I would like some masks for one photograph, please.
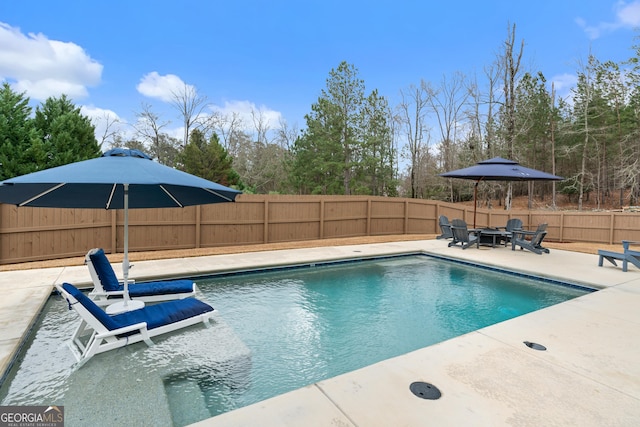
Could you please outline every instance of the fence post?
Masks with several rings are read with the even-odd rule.
[[[325,207],[324,198],[320,198],[320,203],[319,232],[319,238],[322,239],[324,238],[324,219]]]
[[[264,212],[263,233],[263,243],[268,243],[268,236],[269,214],[269,202],[265,197],[264,202]]]
[[[371,235],[371,210],[372,202],[370,196],[367,200],[367,210],[366,229],[366,235],[369,236]]]
[[[613,244],[614,225],[615,219],[615,213],[611,213],[610,218],[609,243],[610,245]]]
[[[195,227],[195,248],[200,248],[201,242],[201,205],[196,205]]]
[[[404,217],[403,234],[405,234],[406,236],[408,229],[408,223],[409,217],[408,219],[409,211],[409,205],[408,200],[405,199],[404,206]]]

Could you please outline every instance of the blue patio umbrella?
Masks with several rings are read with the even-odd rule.
[[[0,182],[0,202],[19,206],[40,207],[124,209],[124,246],[123,275],[125,286],[125,306],[128,299],[128,277],[129,271],[128,246],[128,210],[138,208],[156,208],[179,207],[235,201],[235,197],[242,192],[160,164],[152,160],[149,156],[138,150],[118,148],[105,152],[101,157],[69,164],[13,178]]]
[[[438,176],[449,178],[455,178],[471,180],[475,180],[474,191],[474,229],[476,226],[477,192],[477,185],[481,181],[559,181],[565,178],[541,171],[524,167],[517,162],[499,157],[496,157],[491,159],[482,161],[473,166],[440,174]]]

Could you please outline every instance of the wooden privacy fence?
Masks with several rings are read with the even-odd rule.
[[[347,196],[311,196],[239,195],[235,202],[182,208],[129,210],[129,247],[131,252],[140,251],[186,249],[283,242],[346,237],[438,233],[438,217],[445,214],[449,219],[462,218],[472,227],[473,221],[473,208],[438,201],[402,198]],[[123,252],[123,212],[92,209],[19,208],[9,205],[0,205],[0,264],[81,256],[94,247],[103,247],[107,253]],[[548,240],[563,242],[589,242],[610,244],[623,240],[640,240],[640,214],[624,212],[513,211],[477,209],[477,226],[503,226],[510,217],[522,218],[524,226],[531,229],[544,222],[548,223]]]

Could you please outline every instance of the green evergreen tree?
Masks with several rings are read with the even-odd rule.
[[[44,151],[36,130],[30,117],[32,111],[28,104],[30,100],[22,93],[17,93],[12,90],[9,84],[5,82],[0,89],[0,179],[6,179],[36,171],[41,168],[44,157]]]
[[[299,194],[344,194],[344,188],[344,159],[342,155],[342,146],[340,142],[340,129],[339,120],[335,112],[337,107],[325,99],[320,98],[317,104],[312,105],[312,113],[305,116],[308,127],[295,142],[292,150],[293,156],[291,170],[291,184]]]
[[[290,180],[291,184],[300,194],[392,194],[390,182],[378,176],[382,169],[378,165],[380,158],[376,156],[382,153],[380,144],[389,145],[391,132],[384,116],[387,115],[386,100],[375,93],[370,101],[365,98],[364,82],[358,78],[356,68],[343,61],[337,69],[331,70],[326,89],[312,106],[312,112],[306,115],[307,128],[295,142],[291,151]],[[393,159],[385,154],[383,158],[385,168],[392,167]],[[386,190],[380,189],[386,186]]]
[[[101,148],[95,136],[95,128],[88,117],[81,114],[80,110],[63,94],[60,98],[50,97],[42,105],[37,107],[34,120],[34,126],[38,130],[46,156],[43,168],[50,168],[101,156]]]
[[[241,189],[244,187],[238,175],[232,166],[232,159],[220,143],[217,135],[213,134],[207,143],[203,133],[198,130],[193,130],[190,135],[189,142],[185,147],[180,157],[181,168],[186,172],[223,185]]]

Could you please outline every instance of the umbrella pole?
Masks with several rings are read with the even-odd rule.
[[[124,255],[122,269],[123,267],[124,293],[123,298],[125,307],[127,306],[129,298],[128,285],[129,266],[128,251],[128,188],[128,184],[124,184]]]
[[[476,181],[474,187],[474,210],[473,227],[475,230],[476,226],[476,221],[477,201],[477,189],[479,181]]]

